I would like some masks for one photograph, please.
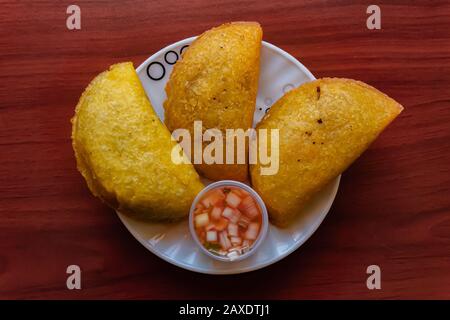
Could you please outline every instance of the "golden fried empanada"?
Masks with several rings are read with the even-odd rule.
[[[171,134],[156,115],[149,101],[134,69],[132,63],[121,63],[112,66],[106,71],[97,76],[89,85],[81,97],[77,106],[75,115],[72,120],[72,144],[75,152],[78,168],[93,194],[100,198],[113,208],[137,218],[157,221],[162,220],[174,220],[188,215],[191,203],[196,195],[203,187],[198,175],[191,164],[175,164],[171,158],[171,150],[177,143],[171,139]]]
[[[259,73],[259,66],[262,30],[259,24],[255,22],[236,22],[222,25],[207,31],[200,36],[187,48],[182,57],[175,65],[166,87],[167,99],[164,104],[165,112],[165,121],[170,131],[182,128],[188,129],[193,136],[193,122],[201,119],[204,130],[214,128],[221,130],[225,139],[225,129],[234,129],[241,128],[245,130],[251,127],[255,107]],[[199,172],[209,179],[217,180],[221,179],[246,180],[248,176],[248,161],[244,164],[237,164],[236,159],[233,164],[201,164],[195,165]]]
[[[361,155],[391,121],[397,117],[402,110],[402,106],[384,94],[372,87],[359,81],[344,79],[326,78],[307,83],[289,92],[274,104],[264,118],[258,125],[256,129],[279,129],[279,172],[274,175],[261,175],[260,164],[252,165],[250,169],[253,187],[261,196],[267,205],[272,222],[279,226],[285,226],[298,216],[311,197],[341,173]]]

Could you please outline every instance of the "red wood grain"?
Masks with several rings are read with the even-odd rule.
[[[382,30],[366,29],[366,8],[372,1],[240,1],[236,0],[217,2],[207,0],[155,1],[75,1],[81,7],[82,30],[67,31],[65,20],[68,3],[57,1],[1,1],[0,20],[0,250],[0,298],[72,298],[309,298],[389,298],[450,299],[450,3],[446,1],[378,1],[382,11]],[[91,196],[76,168],[70,141],[70,119],[77,101],[84,88],[96,74],[118,61],[131,60],[137,65],[160,48],[224,22],[238,20],[257,20],[264,27],[264,39],[290,52],[308,67],[317,77],[335,76],[359,79],[377,87],[404,105],[404,112],[344,175],[335,203],[324,223],[307,243],[287,258],[262,270],[237,276],[210,276],[191,273],[168,264],[150,253],[129,234],[113,212]],[[77,263],[82,269],[82,290],[66,290],[66,266]],[[382,290],[366,289],[366,266],[376,264],[382,268]]]

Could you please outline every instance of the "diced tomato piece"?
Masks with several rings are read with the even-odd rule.
[[[237,208],[240,203],[242,199],[233,191],[232,191],[228,193],[225,200],[228,205],[233,208]]]

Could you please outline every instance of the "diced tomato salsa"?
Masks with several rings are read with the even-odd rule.
[[[198,237],[200,241],[207,250],[215,254],[233,259],[250,250],[258,237],[261,229],[262,221],[262,216],[261,209],[256,201],[249,192],[240,188],[232,186],[223,186],[208,191],[197,203],[194,212],[194,226]]]

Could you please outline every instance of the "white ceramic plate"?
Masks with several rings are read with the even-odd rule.
[[[332,204],[339,186],[340,175],[313,199],[296,221],[289,228],[281,229],[271,225],[265,240],[254,254],[247,259],[236,262],[222,262],[214,260],[203,253],[195,243],[190,234],[187,219],[175,224],[151,224],[137,221],[118,213],[121,220],[134,237],[150,251],[165,260],[177,266],[196,272],[212,274],[231,274],[242,273],[262,268],[276,262],[290,254],[298,248],[311,236],[321,223],[327,214]],[[311,72],[293,57],[279,48],[267,42],[263,42],[261,54],[261,64],[257,103],[254,120],[254,124],[260,121],[269,107],[287,91],[304,83],[315,79]],[[152,104],[160,118],[164,121],[163,101],[167,98],[164,89],[174,65],[181,54],[196,37],[192,37],[173,44],[161,50],[149,58],[137,68],[138,75]]]

